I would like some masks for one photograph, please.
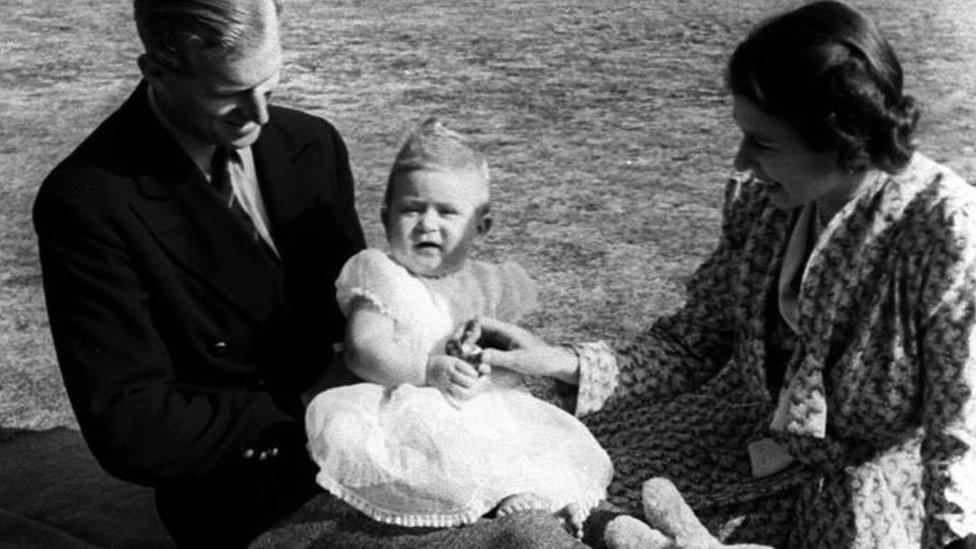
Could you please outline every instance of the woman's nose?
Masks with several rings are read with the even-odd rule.
[[[752,163],[751,154],[747,140],[744,137],[740,142],[737,152],[734,158],[734,169],[741,171],[745,171],[752,168]]]

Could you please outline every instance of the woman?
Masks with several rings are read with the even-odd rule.
[[[913,151],[911,138],[918,116],[911,98],[902,93],[902,71],[890,46],[861,14],[839,2],[811,3],[763,23],[737,47],[728,65],[727,82],[733,97],[733,118],[744,135],[734,165],[743,173],[728,184],[721,243],[689,282],[687,303],[676,314],[660,319],[637,339],[612,351],[604,342],[553,348],[513,326],[485,320],[485,329],[502,349],[485,351],[487,363],[579,384],[577,409],[613,458],[616,474],[609,501],[631,511],[639,509],[641,482],[657,475],[671,478],[706,524],[720,537],[794,548],[946,547],[976,531],[976,347],[976,210],[976,192],[950,170]]]

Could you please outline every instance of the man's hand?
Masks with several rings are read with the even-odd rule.
[[[482,334],[478,344],[484,348],[481,355],[481,361],[492,367],[505,368],[527,375],[552,377],[574,385],[578,384],[579,374],[578,356],[571,348],[548,345],[541,339],[530,332],[516,325],[489,318],[479,318]]]
[[[477,367],[460,358],[447,355],[432,355],[428,358],[427,367],[427,385],[440,389],[451,404],[457,407],[464,402],[478,395],[488,384],[490,369],[487,365]]]

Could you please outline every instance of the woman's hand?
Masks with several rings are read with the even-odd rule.
[[[493,368],[506,368],[527,375],[552,377],[574,385],[578,384],[579,374],[578,357],[574,351],[566,347],[548,345],[540,338],[528,331],[515,325],[490,318],[479,318],[482,333],[478,343],[483,348],[481,361]]]
[[[486,365],[477,367],[460,358],[447,355],[432,355],[428,358],[426,384],[439,389],[452,404],[457,407],[462,403],[475,397],[487,386],[489,377],[490,368]]]

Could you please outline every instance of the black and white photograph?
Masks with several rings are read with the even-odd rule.
[[[0,0],[0,168],[7,175],[0,196],[0,549],[720,549],[976,549],[976,0],[72,0]]]

